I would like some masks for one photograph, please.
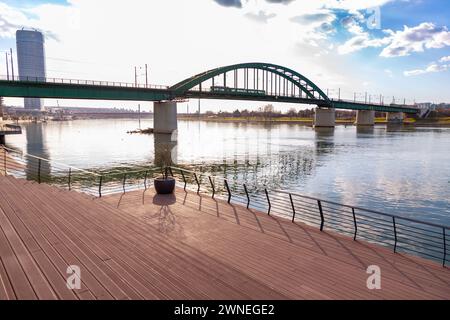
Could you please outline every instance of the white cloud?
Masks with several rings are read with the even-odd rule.
[[[393,78],[394,76],[392,70],[388,69],[385,69],[384,72],[388,77]]]
[[[5,4],[0,2],[0,38],[11,38],[15,37],[16,30],[27,25],[28,20],[25,14]]]
[[[346,26],[348,31],[355,36],[348,40],[342,45],[338,47],[338,53],[343,54],[352,53],[368,47],[380,47],[385,46],[380,55],[382,57],[396,57],[407,56],[414,52],[422,52],[426,49],[441,48],[446,46],[450,46],[450,33],[446,27],[439,27],[432,23],[423,23],[417,26],[410,28],[404,25],[404,29],[395,32],[391,30],[383,30],[388,35],[383,38],[372,38],[369,33],[365,31],[361,26],[354,21],[350,21]]]
[[[360,32],[360,33],[347,41],[342,45],[338,46],[338,54],[347,54],[351,53],[370,47],[380,47],[387,44],[388,42],[387,38],[377,39],[371,38],[367,32]]]
[[[441,65],[434,63],[425,68],[426,69],[419,69],[407,71],[403,72],[406,77],[415,76],[421,75],[429,73],[434,73],[447,71],[449,67],[449,65]]]
[[[394,32],[390,31],[390,37],[389,35],[390,44],[381,52],[380,56],[385,57],[392,57],[407,56],[414,52],[422,52],[426,49],[438,48],[442,48],[446,46],[450,46],[450,33],[446,27],[437,27],[434,23],[423,23],[415,27],[410,28],[405,26],[403,30]]]
[[[442,63],[446,62],[450,62],[450,56],[445,56],[447,57],[443,57],[438,61]]]
[[[269,14],[261,10],[257,13],[249,12],[245,14],[245,16],[254,21],[260,23],[268,23],[269,20],[277,16],[275,15],[277,14],[271,13]]]

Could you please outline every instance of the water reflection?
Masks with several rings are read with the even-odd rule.
[[[40,123],[30,125],[26,126],[26,153],[32,155],[45,159],[51,160],[50,155],[46,146],[46,142],[44,128],[44,124]],[[40,175],[44,180],[50,176],[51,172],[51,164],[47,161],[40,161],[36,158],[28,157],[27,161],[26,168],[27,179],[35,179],[37,175]]]
[[[375,130],[374,126],[358,126],[356,127],[357,137],[359,138],[368,137],[366,136],[371,136],[374,134]]]
[[[334,141],[335,129],[333,128],[315,128],[314,130],[315,134],[316,146],[316,152],[317,156],[330,153],[334,151],[333,150],[335,146]]]
[[[155,154],[154,161],[154,165],[158,167],[166,166],[171,165],[171,166],[176,165],[178,161],[177,144],[178,144],[177,139],[177,131],[172,134],[154,134],[154,148]]]

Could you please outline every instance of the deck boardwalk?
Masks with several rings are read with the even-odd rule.
[[[85,195],[10,177],[0,177],[0,299],[292,299],[450,299],[450,270],[428,260],[394,253],[386,248],[358,241],[331,232],[322,232],[306,225],[291,222],[189,192],[178,190],[174,196],[155,196],[153,191],[139,191],[97,199]],[[67,268],[70,264],[81,267],[81,290],[70,290],[66,288]],[[382,272],[382,290],[367,290],[368,265],[378,265]]]

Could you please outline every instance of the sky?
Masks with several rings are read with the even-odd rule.
[[[341,89],[342,98],[353,98],[354,93],[392,97],[409,102],[450,102],[450,33],[448,26],[450,19],[450,5],[448,0],[334,0],[313,1],[293,0],[171,0],[157,1],[135,0],[0,0],[0,74],[6,74],[4,54],[11,47],[15,52],[15,31],[23,27],[40,29],[46,36],[47,77],[134,82],[134,67],[149,66],[149,82],[153,84],[172,85],[195,74],[217,67],[246,62],[268,62],[288,67],[303,74],[332,96]],[[202,101],[202,108],[215,111],[259,107],[261,103],[218,101]],[[70,106],[120,106],[136,108],[137,102],[66,101],[58,104]],[[6,104],[21,105],[22,99],[7,99]],[[46,100],[46,106],[57,105],[55,100]],[[191,110],[196,108],[197,102],[190,100]],[[143,109],[150,108],[151,103],[142,103]],[[140,71],[139,81],[143,83],[144,79]],[[281,110],[291,106],[280,105]]]

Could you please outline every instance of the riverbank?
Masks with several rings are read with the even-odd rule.
[[[223,123],[245,123],[268,124],[299,124],[307,126],[313,126],[313,118],[284,117],[272,118],[248,117],[224,117],[202,116],[199,117],[179,115],[177,119],[187,121],[199,121]],[[416,119],[410,118],[404,119],[403,125],[423,126],[425,127],[432,126],[437,126],[450,127],[450,117],[442,117],[444,118],[424,119]],[[336,119],[336,125],[352,125],[356,123],[356,118],[351,119]],[[384,125],[388,123],[385,118],[375,118],[375,124]]]
[[[208,122],[229,123],[250,123],[265,124],[269,123],[282,124],[300,124],[308,126],[313,126],[313,118],[282,117],[276,118],[264,118],[250,117],[246,118],[238,117],[203,117],[205,116],[197,117],[193,117],[179,116],[178,119],[188,121],[204,121]],[[336,125],[353,125],[356,121],[356,119],[336,119]],[[378,118],[375,120],[375,124],[387,124],[386,119],[382,118]],[[405,124],[414,124],[417,122],[413,119],[405,119]]]

